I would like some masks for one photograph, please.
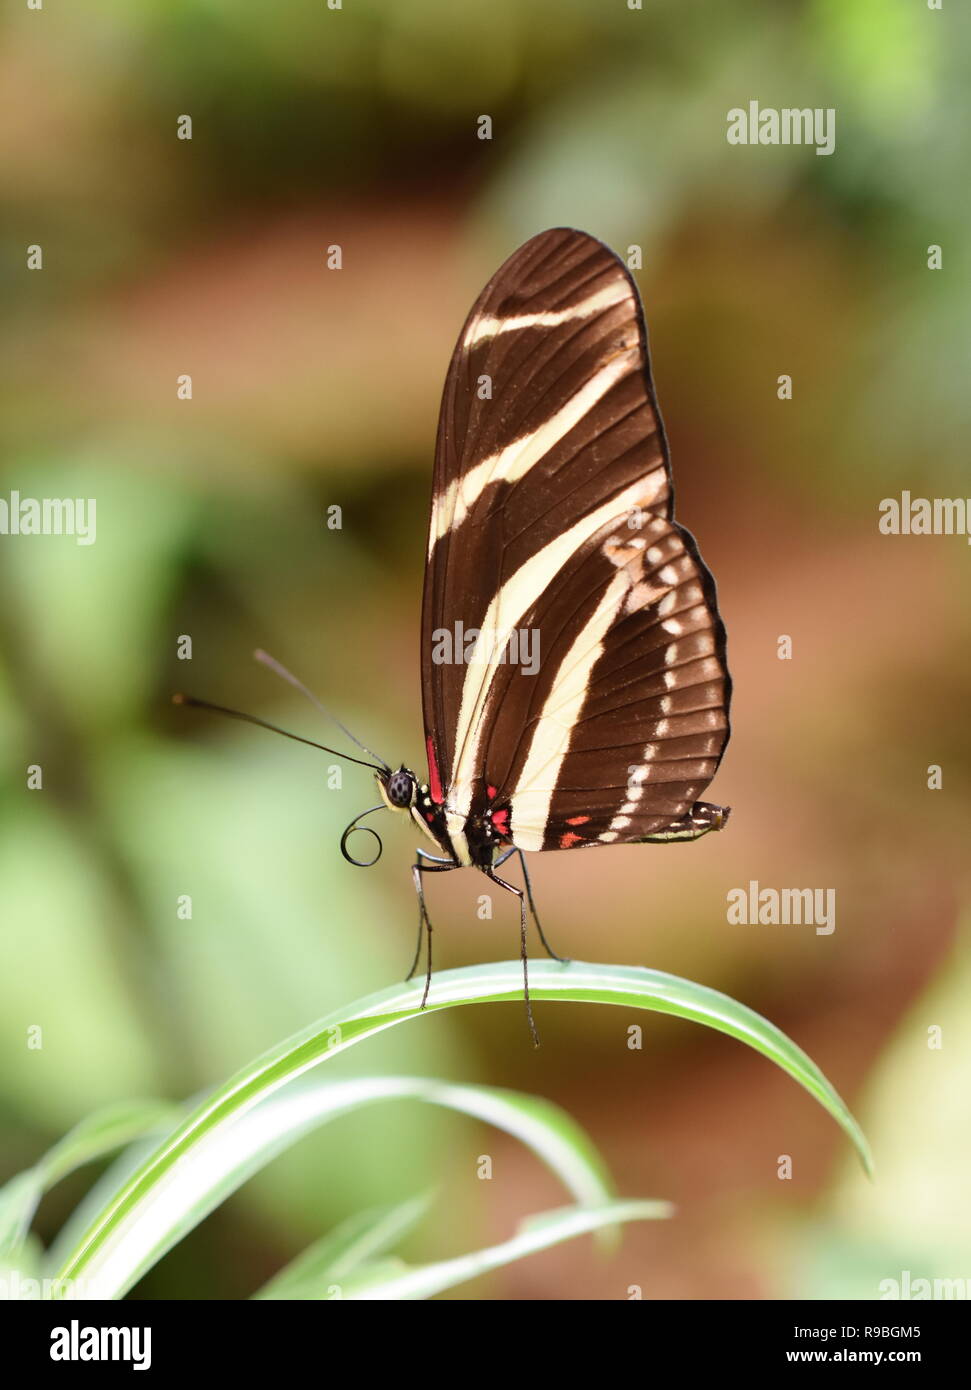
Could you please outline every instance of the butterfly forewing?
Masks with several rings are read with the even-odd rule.
[[[529,850],[638,839],[685,816],[713,775],[727,737],[728,679],[713,584],[690,535],[674,522],[667,449],[650,379],[645,331],[636,289],[624,265],[603,245],[580,232],[558,229],[531,239],[491,279],[468,317],[449,366],[439,426],[423,610],[422,676],[432,793],[445,801],[455,844],[466,821],[493,813],[502,839]]]

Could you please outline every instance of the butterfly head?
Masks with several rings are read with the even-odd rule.
[[[408,811],[416,804],[418,789],[418,782],[414,773],[402,766],[397,771],[377,771],[376,780],[383,799],[389,809]]]
[[[374,767],[375,781],[381,796],[381,803],[360,814],[348,825],[341,839],[341,853],[347,861],[358,867],[369,867],[375,863],[382,853],[382,843],[379,835],[369,826],[361,826],[360,821],[374,812],[385,809],[410,812],[417,802],[419,791],[416,775],[403,766],[394,771],[387,765]],[[356,858],[347,848],[349,837],[359,829],[371,835],[376,843],[374,853],[368,858]]]

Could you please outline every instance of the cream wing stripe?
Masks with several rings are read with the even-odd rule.
[[[620,570],[613,578],[594,614],[576,637],[558,671],[532,738],[517,791],[511,799],[511,834],[517,848],[541,851],[555,785],[568,750],[573,726],[583,704],[591,672],[604,650],[603,640],[624,605],[631,581],[626,570]]]
[[[468,814],[478,766],[478,753],[481,736],[481,719],[491,683],[511,633],[579,547],[605,525],[622,519],[637,508],[648,509],[668,483],[664,469],[659,467],[582,518],[528,559],[502,586],[489,605],[481,627],[495,636],[488,664],[467,666],[455,739],[456,752],[449,781],[450,788],[446,810],[449,828],[461,829]]]
[[[544,311],[504,317],[485,315],[471,324],[464,337],[463,344],[467,349],[486,339],[507,332],[528,328],[556,327],[573,319],[585,318],[632,298],[630,287],[623,278],[619,277],[587,299],[560,310]]]
[[[641,350],[635,347],[624,351],[605,365],[555,414],[536,430],[515,440],[500,451],[467,470],[461,477],[453,479],[446,490],[433,499],[429,533],[428,553],[430,557],[438,540],[461,525],[486,486],[497,481],[515,482],[520,479],[567,435],[615,384],[637,367]]]

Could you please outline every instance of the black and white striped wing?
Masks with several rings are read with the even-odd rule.
[[[422,679],[432,795],[445,803],[453,844],[470,818],[493,815],[498,833],[522,849],[538,849],[637,840],[685,819],[713,775],[728,737],[729,679],[713,584],[691,536],[675,522],[667,449],[651,383],[645,330],[636,289],[623,263],[593,237],[557,228],[534,238],[513,255],[487,285],[468,318],[450,363],[439,425],[423,608]],[[441,633],[453,634],[450,661],[441,657]],[[472,661],[469,644],[455,639],[482,633]]]

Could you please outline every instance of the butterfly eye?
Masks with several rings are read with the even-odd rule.
[[[398,808],[406,809],[410,807],[413,801],[416,781],[413,775],[405,769],[400,769],[392,774],[387,783],[387,792],[388,798],[392,805]]]

